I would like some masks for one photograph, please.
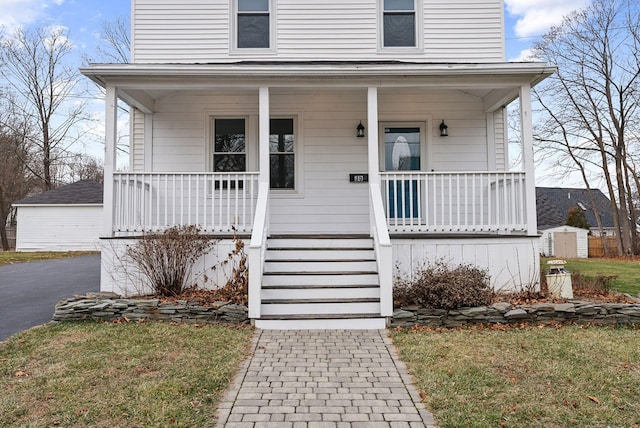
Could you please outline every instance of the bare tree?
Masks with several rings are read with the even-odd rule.
[[[73,49],[66,30],[61,27],[42,27],[31,30],[20,28],[10,35],[4,35],[1,42],[0,59],[2,63],[1,74],[17,96],[15,107],[33,124],[35,132],[31,135],[33,146],[37,148],[40,166],[32,171],[40,179],[44,190],[51,190],[55,185],[52,175],[52,168],[56,165],[61,154],[80,138],[78,124],[87,118],[84,113],[85,105],[78,90],[78,73],[76,65],[68,64],[67,60]]]
[[[102,22],[99,33],[99,37],[102,42],[96,49],[98,56],[98,60],[109,63],[130,63],[130,31],[128,18],[119,17],[112,21],[106,21]]]
[[[12,211],[12,203],[27,196],[34,186],[33,176],[28,167],[30,160],[30,150],[28,138],[29,133],[28,124],[20,119],[11,109],[11,105],[6,103],[6,95],[0,94],[0,147],[0,243],[4,251],[9,250],[9,245],[6,228],[8,219]]]
[[[99,163],[95,157],[85,154],[75,153],[67,158],[64,163],[65,167],[62,173],[61,181],[72,183],[81,180],[92,180],[100,182],[103,182],[104,176],[103,166]]]
[[[636,209],[631,198],[637,191],[638,179],[632,158],[639,156],[638,139],[632,136],[639,130],[638,92],[640,81],[639,59],[640,55],[639,31],[640,7],[633,0],[595,0],[589,7],[565,17],[562,25],[551,30],[536,47],[537,56],[558,66],[560,71],[534,92],[547,117],[538,125],[536,133],[541,148],[555,151],[560,166],[569,167],[579,170],[587,187],[590,181],[589,172],[602,178],[609,194],[621,254],[637,253]]]

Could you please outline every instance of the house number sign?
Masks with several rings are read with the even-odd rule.
[[[349,175],[350,179],[350,182],[355,183],[366,183],[369,181],[368,178],[368,174],[353,174],[353,173]]]

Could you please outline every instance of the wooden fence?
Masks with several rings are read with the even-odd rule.
[[[588,257],[601,257],[605,256],[605,251],[601,237],[597,236],[588,236]],[[604,238],[606,247],[608,251],[608,256],[617,256],[618,254],[616,236],[606,236]]]

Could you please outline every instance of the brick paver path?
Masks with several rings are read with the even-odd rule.
[[[384,330],[356,331],[323,330],[319,331],[291,331],[257,330],[253,353],[245,363],[220,406],[217,427],[289,427],[293,428],[304,427],[434,427],[435,423],[430,413],[425,410],[402,362],[397,358],[395,349]]]

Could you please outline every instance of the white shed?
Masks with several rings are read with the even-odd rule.
[[[98,249],[99,237],[102,231],[103,201],[103,184],[90,180],[83,180],[20,200],[13,204],[17,211],[16,251],[94,251]]]
[[[542,234],[540,244],[540,248],[542,255],[550,257],[571,258],[588,258],[588,230],[571,226],[564,225],[541,230]]]

